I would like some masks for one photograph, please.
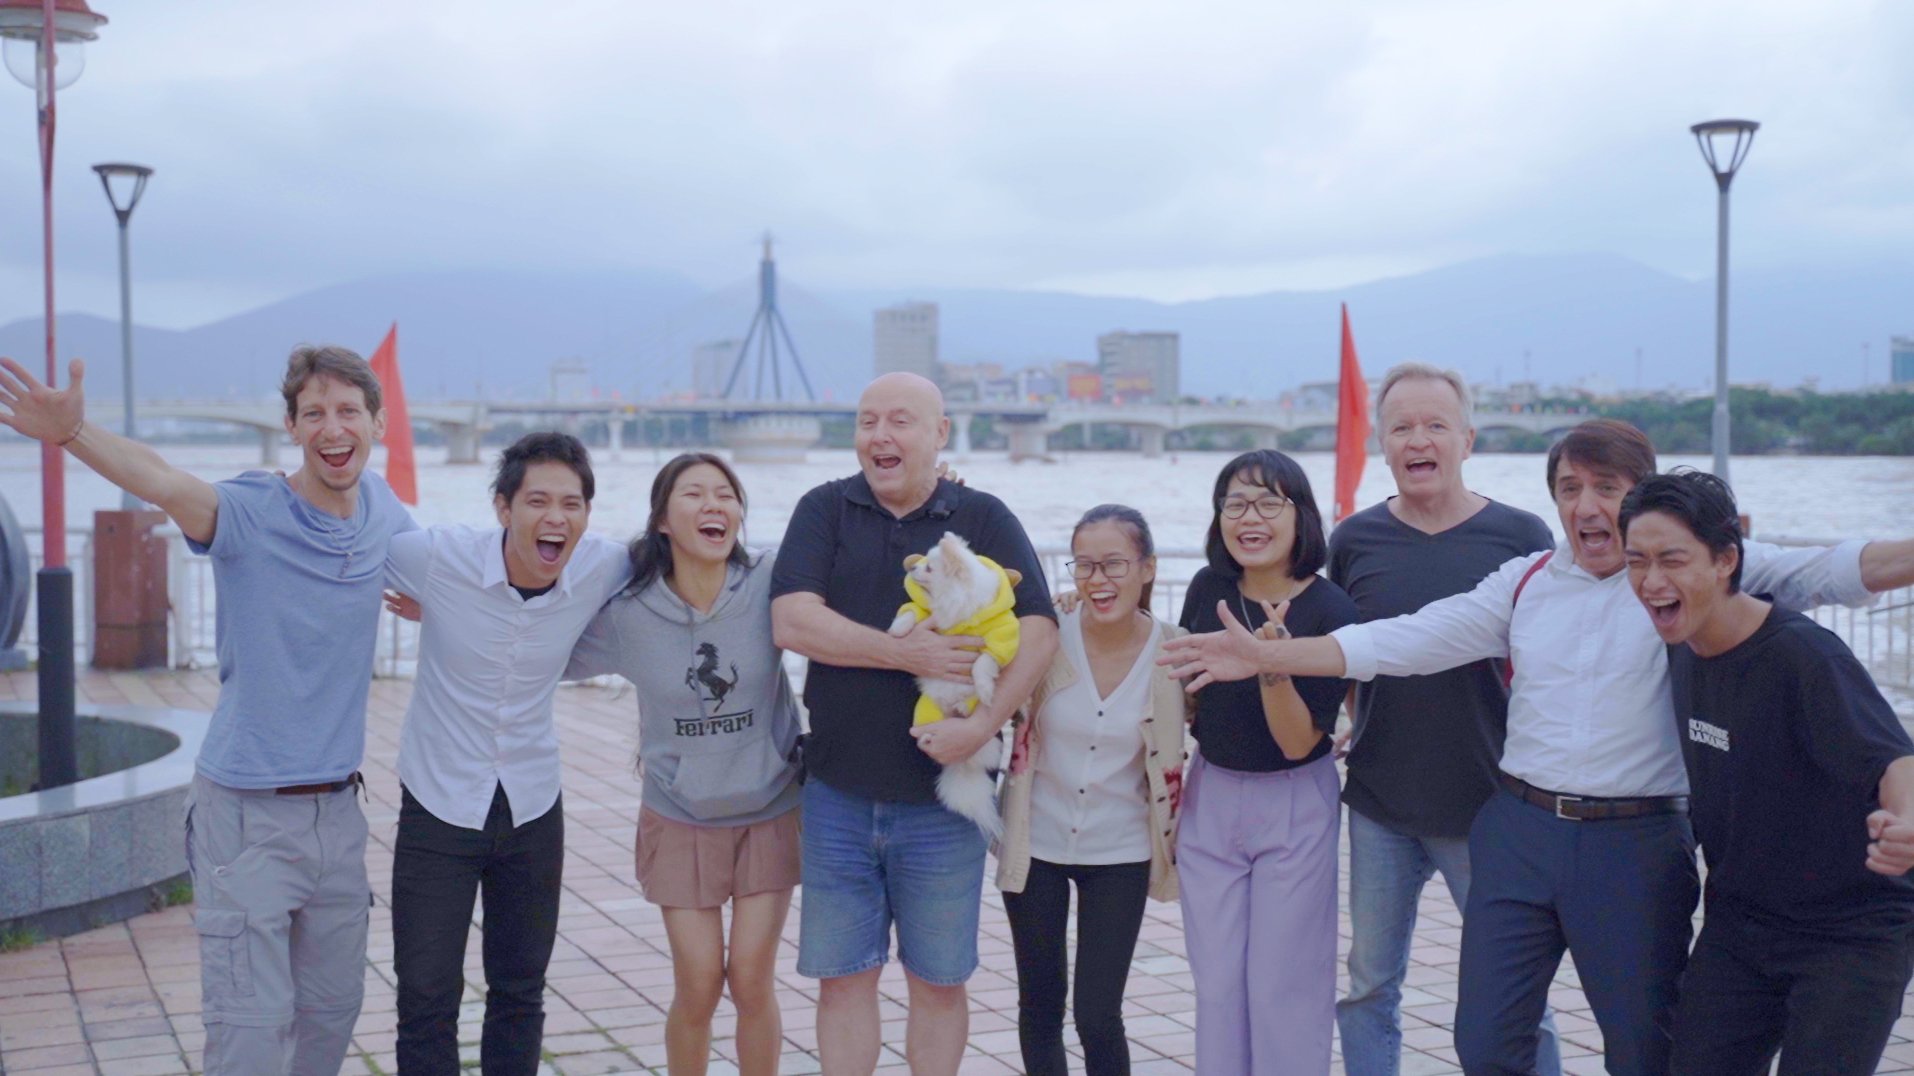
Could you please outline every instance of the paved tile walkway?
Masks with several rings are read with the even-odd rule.
[[[665,1071],[662,1041],[672,973],[659,917],[632,882],[633,830],[639,791],[629,766],[636,741],[629,691],[583,686],[562,688],[559,697],[568,842],[559,938],[548,981],[547,1070],[571,1076]],[[0,1073],[40,1076],[171,1074],[197,1071],[202,1049],[196,942],[188,907],[177,907],[0,957]],[[394,761],[410,681],[380,680],[373,687],[367,764],[372,879],[380,901],[373,914],[365,1003],[346,1073],[394,1073],[394,997],[387,895],[399,797]],[[1176,907],[1151,904],[1129,983],[1125,1011],[1137,1076],[1188,1072],[1193,1066],[1193,1000]],[[1461,918],[1439,882],[1425,890],[1404,999],[1405,1076],[1456,1072],[1451,1034]],[[971,1035],[962,1073],[983,1074],[1020,1072],[1015,1025],[1016,988],[1008,929],[995,891],[986,884],[981,968],[971,983]],[[87,701],[210,710],[218,685],[207,671],[86,675],[80,689]],[[792,915],[779,965],[786,1048],[781,1071],[792,1076],[818,1072],[812,1008],[815,984],[794,974],[797,915]],[[1570,1073],[1599,1074],[1601,1040],[1567,964],[1552,991]],[[882,977],[883,1072],[902,1073],[905,986],[894,962]],[[481,977],[475,943],[467,954],[468,999],[460,1014],[466,1057],[475,1064]],[[733,1019],[728,1004],[720,1008],[714,1031],[714,1076],[735,1073]],[[1882,1071],[1914,1071],[1914,1018],[1902,1019]],[[32,674],[0,676],[0,698],[32,697]]]

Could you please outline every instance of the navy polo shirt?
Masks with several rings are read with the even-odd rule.
[[[1055,615],[1040,563],[1020,523],[1002,502],[991,495],[941,479],[926,504],[899,519],[878,503],[862,473],[814,487],[797,503],[775,562],[772,597],[801,592],[820,594],[831,611],[878,631],[886,631],[906,600],[904,558],[926,552],[949,531],[960,535],[974,551],[1022,574],[1013,611],[1018,617]],[[884,802],[934,803],[938,767],[909,734],[918,689],[909,672],[840,666],[812,660],[803,692],[811,727],[804,754],[807,774],[840,791]]]

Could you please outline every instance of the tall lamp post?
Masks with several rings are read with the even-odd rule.
[[[1718,219],[1715,401],[1712,429],[1713,473],[1724,481],[1729,479],[1730,430],[1729,385],[1727,350],[1729,195],[1731,183],[1747,155],[1759,124],[1753,120],[1724,119],[1695,124],[1690,128],[1718,185]]]
[[[0,53],[10,74],[35,91],[42,186],[45,355],[47,385],[57,384],[54,295],[52,187],[56,91],[72,84],[84,70],[84,43],[94,39],[106,18],[90,10],[85,0],[0,0]],[[63,448],[42,444],[43,527],[43,565],[35,581],[38,608],[39,788],[50,788],[73,783],[78,778],[74,734],[74,659],[72,574],[66,562]]]
[[[138,164],[113,162],[93,165],[117,219],[118,227],[123,375],[123,434],[130,439],[137,439],[133,352],[133,327],[130,287],[129,222],[154,169]],[[139,498],[129,492],[123,495],[123,508],[131,510],[142,507]],[[115,187],[115,180],[119,180],[125,193]]]

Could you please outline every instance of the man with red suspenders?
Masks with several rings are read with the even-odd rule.
[[[1618,1076],[1669,1072],[1670,1020],[1699,892],[1687,806],[1688,787],[1669,692],[1667,651],[1628,585],[1617,512],[1630,487],[1656,471],[1653,447],[1639,429],[1599,418],[1580,425],[1549,452],[1549,482],[1567,538],[1555,552],[1511,560],[1471,592],[1431,604],[1416,614],[1342,628],[1325,639],[1261,641],[1238,626],[1165,644],[1165,660],[1193,686],[1263,673],[1372,677],[1426,674],[1487,657],[1510,657],[1515,667],[1499,791],[1479,813],[1469,835],[1473,881],[1464,921],[1455,1043],[1465,1073],[1529,1073],[1536,1064],[1536,1027],[1562,954],[1570,951],[1603,1036],[1608,1071]],[[1871,593],[1914,584],[1914,540],[1792,550],[1748,542],[1745,586],[1796,610],[1830,602],[1863,604]]]

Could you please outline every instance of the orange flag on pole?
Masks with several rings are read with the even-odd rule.
[[[1366,460],[1366,445],[1371,432],[1367,383],[1362,374],[1353,339],[1346,304],[1343,304],[1336,443],[1335,496],[1334,521],[1339,522],[1356,511],[1355,498]]]
[[[416,507],[418,500],[413,436],[397,358],[397,328],[395,322],[371,359],[370,365],[381,386],[386,425],[382,442],[387,449],[386,478],[398,500]]]

